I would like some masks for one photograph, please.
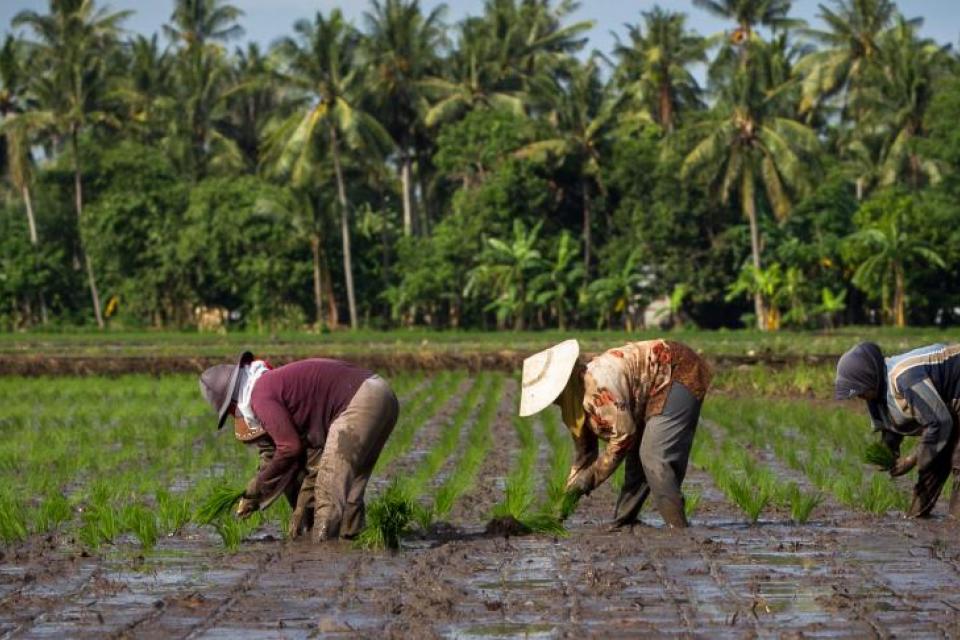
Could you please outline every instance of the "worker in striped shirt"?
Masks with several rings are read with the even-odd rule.
[[[907,517],[925,517],[931,512],[951,471],[954,477],[949,513],[954,517],[960,517],[960,456],[958,452],[958,412],[960,408],[960,345],[935,344],[886,358],[877,344],[865,341],[852,348],[841,357],[837,365],[836,398],[844,400],[858,397],[865,400],[874,429],[880,432],[884,443],[897,457],[897,462],[890,470],[891,476],[901,476],[917,466],[918,480]],[[904,436],[919,437],[919,443],[910,455],[901,455],[900,449]]]

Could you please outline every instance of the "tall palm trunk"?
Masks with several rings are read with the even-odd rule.
[[[905,274],[902,266],[898,263],[894,265],[895,282],[894,297],[894,304],[895,326],[901,328],[906,327],[905,308]]]
[[[756,277],[761,273],[760,240],[757,220],[753,173],[749,170],[745,170],[743,176],[742,191],[741,195],[743,211],[749,221],[752,257],[752,261]],[[754,299],[757,327],[762,331],[766,330],[766,315],[764,302],[760,290],[755,290]]]
[[[24,183],[21,187],[21,194],[24,202],[28,223],[30,241],[34,248],[35,254],[39,252],[39,243],[31,194],[28,186]],[[48,321],[48,314],[43,291],[39,291],[38,294],[40,304],[41,318],[42,324],[46,325]]]
[[[585,279],[589,281],[590,276],[591,254],[591,237],[592,215],[589,190],[589,184],[587,179],[582,179],[582,204],[583,226],[584,250],[584,261]]]
[[[421,234],[425,236],[430,233],[431,221],[431,203],[427,187],[426,176],[426,169],[427,163],[425,159],[427,154],[423,153],[418,149],[416,152],[416,182],[419,189],[419,200],[418,204],[419,220]]]
[[[332,155],[337,183],[338,195],[341,211],[341,228],[343,251],[343,258],[351,328],[355,331],[358,327],[358,322],[355,299],[352,269],[352,263],[347,199],[339,154],[337,133],[335,127],[330,127]]]
[[[325,327],[323,305],[321,264],[320,259],[320,246],[321,238],[319,233],[314,232],[311,236],[311,247],[313,263],[313,287],[316,318],[316,329],[319,334]]]
[[[404,235],[408,236],[412,235],[414,228],[412,193],[412,159],[408,152],[404,149],[400,162],[400,171],[402,191],[403,222],[404,228]]]
[[[659,89],[659,104],[661,124],[665,131],[669,133],[673,131],[674,126],[673,119],[673,102],[670,93],[670,86],[666,83],[662,83]]]
[[[79,250],[85,265],[89,287],[97,325],[101,330],[105,326],[101,311],[100,298],[93,267],[91,260],[83,245],[81,228],[83,204],[82,191],[82,181],[80,167],[78,131],[75,125],[71,131],[71,145],[73,154],[75,197],[75,205],[78,224]]]

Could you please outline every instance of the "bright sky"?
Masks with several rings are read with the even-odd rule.
[[[288,34],[297,19],[312,16],[317,9],[326,12],[338,5],[357,26],[362,26],[362,16],[369,3],[360,0],[233,0],[233,4],[246,12],[241,24],[247,32],[236,44],[252,39],[266,46],[280,36]],[[588,46],[609,54],[615,42],[612,32],[625,36],[624,23],[640,22],[640,12],[659,4],[655,0],[585,0],[575,15],[576,20],[591,20],[595,22]],[[945,44],[957,44],[960,37],[960,3],[955,0],[901,0],[898,4],[906,16],[924,18],[923,34]],[[173,3],[168,0],[104,0],[111,9],[131,9],[137,11],[125,24],[131,30],[148,34],[160,30],[162,24],[168,21]],[[705,36],[729,27],[693,5],[692,0],[660,0],[659,5],[689,14],[689,25]],[[0,0],[0,20],[4,33],[10,31],[10,19],[24,8],[43,12],[48,5],[44,0]],[[447,21],[452,24],[464,16],[482,12],[483,0],[447,0]],[[794,0],[794,15],[816,24],[819,0]],[[441,3],[436,0],[421,0],[422,7],[431,8]]]

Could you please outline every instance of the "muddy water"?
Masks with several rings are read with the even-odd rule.
[[[960,548],[954,525],[941,519],[911,523],[893,515],[874,518],[831,509],[806,527],[793,527],[782,514],[771,513],[756,526],[748,526],[701,471],[692,470],[687,484],[704,496],[689,531],[667,532],[654,512],[644,512],[643,523],[630,530],[608,531],[605,524],[616,495],[605,485],[584,501],[570,523],[571,535],[558,539],[545,537],[495,538],[482,533],[491,505],[499,499],[512,455],[490,457],[477,485],[454,510],[451,522],[430,534],[408,540],[400,553],[362,553],[341,542],[322,546],[275,540],[276,531],[264,531],[235,555],[224,554],[207,532],[189,528],[180,536],[162,540],[155,553],[144,559],[128,548],[105,550],[100,557],[83,557],[62,540],[35,540],[6,552],[0,564],[0,637],[293,638],[328,637],[464,638],[649,637],[745,638],[762,637],[954,637],[960,634]],[[407,473],[439,428],[430,423],[407,458],[398,460],[391,473]],[[494,432],[512,449],[509,411],[500,415]]]

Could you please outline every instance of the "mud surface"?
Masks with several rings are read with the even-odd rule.
[[[58,537],[37,538],[4,551],[0,563],[0,637],[275,638],[348,637],[404,638],[601,637],[803,638],[810,637],[955,637],[960,635],[960,548],[956,524],[938,517],[925,521],[905,521],[893,513],[881,518],[858,515],[829,502],[818,509],[809,525],[793,527],[786,514],[771,513],[753,527],[727,502],[701,470],[691,470],[686,487],[703,495],[688,531],[666,531],[655,512],[645,511],[641,526],[610,531],[606,524],[616,497],[608,482],[580,503],[566,538],[519,536],[503,527],[486,532],[491,507],[500,497],[515,451],[507,397],[493,431],[500,448],[489,457],[474,488],[462,497],[448,521],[406,541],[399,554],[360,552],[345,543],[282,542],[274,529],[259,530],[234,556],[225,554],[209,531],[192,528],[160,542],[157,551],[144,559],[129,542],[90,558]],[[387,475],[409,473],[439,432],[449,407],[423,426],[411,451],[389,468]]]

